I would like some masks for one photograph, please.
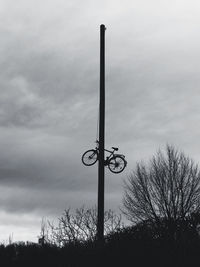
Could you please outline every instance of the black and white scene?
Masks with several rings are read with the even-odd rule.
[[[196,0],[123,0],[87,0],[83,1],[77,0],[0,0],[0,155],[0,266],[5,267],[36,267],[133,266],[137,267],[150,266],[169,267],[200,266],[200,33],[200,3]]]

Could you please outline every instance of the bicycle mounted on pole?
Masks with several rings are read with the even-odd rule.
[[[104,165],[107,166],[108,166],[109,170],[114,173],[120,173],[124,170],[127,165],[127,161],[125,160],[125,156],[121,154],[115,154],[115,151],[119,151],[117,147],[112,147],[113,150],[111,151],[112,150],[103,149],[107,152],[111,154],[105,158],[107,159],[105,160],[104,161]],[[99,142],[97,139],[96,142],[97,146],[93,149],[87,150],[82,156],[82,160],[83,164],[87,166],[91,166],[96,163],[99,158]]]

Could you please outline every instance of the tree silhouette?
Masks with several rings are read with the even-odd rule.
[[[149,165],[147,166],[142,163],[138,163],[135,170],[124,183],[125,193],[123,200],[123,212],[129,220],[135,223],[147,222],[159,227],[163,227],[163,231],[166,231],[174,236],[177,234],[177,229],[181,229],[181,231],[189,226],[195,228],[199,222],[200,200],[200,173],[197,165],[190,158],[185,156],[184,153],[180,152],[170,145],[166,145],[166,153],[158,152],[151,160]]]
[[[45,235],[45,242],[55,244],[61,246],[71,243],[81,242],[88,241],[96,241],[97,225],[97,207],[87,208],[83,206],[75,210],[75,212],[71,211],[70,209],[66,209],[60,218],[58,218],[58,224],[56,225],[53,223],[49,222],[44,225],[44,221],[42,222],[41,229],[40,240],[44,236],[44,232],[48,234]],[[104,225],[105,235],[114,231],[122,227],[123,225],[121,215],[115,214],[112,210],[108,210],[104,212]]]

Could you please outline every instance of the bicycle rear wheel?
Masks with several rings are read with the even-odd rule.
[[[96,150],[92,149],[93,150],[89,150],[85,152],[82,156],[82,163],[87,166],[91,166],[91,165],[95,164],[98,158],[98,152]]]
[[[109,160],[108,165],[109,170],[114,173],[121,173],[125,168],[127,163],[125,159],[122,157],[118,155],[116,156],[114,156]]]

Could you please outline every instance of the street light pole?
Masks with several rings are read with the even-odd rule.
[[[105,133],[105,31],[106,29],[104,24],[100,25],[100,88],[99,121],[99,149],[98,180],[98,209],[97,230],[97,237],[98,241],[103,242],[104,238],[104,153],[105,141],[104,137]]]

